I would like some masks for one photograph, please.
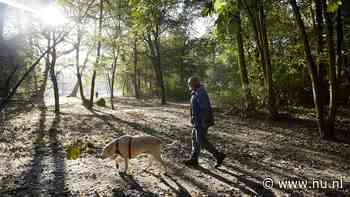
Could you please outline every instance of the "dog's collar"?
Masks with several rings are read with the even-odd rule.
[[[129,138],[128,149],[128,154],[130,160],[131,157],[131,145],[132,137]]]
[[[131,147],[132,139],[130,136],[128,144],[128,156],[130,160],[132,153]],[[115,146],[116,146],[115,150],[115,154],[121,155],[119,148],[119,142],[116,142]]]
[[[120,155],[121,155],[119,149],[119,143],[118,141],[115,145],[116,147],[115,151],[116,149],[115,154]]]

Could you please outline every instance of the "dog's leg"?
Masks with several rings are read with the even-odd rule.
[[[167,172],[167,168],[164,161],[163,160],[159,154],[159,157],[157,159],[161,164],[163,167],[165,175]]]
[[[159,149],[159,150],[154,152],[153,154],[152,152],[152,155],[154,158],[155,159],[163,166],[164,172],[165,173],[167,173],[167,169],[165,163],[162,159],[161,157],[160,148]]]
[[[116,158],[115,159],[115,165],[116,169],[119,169],[119,164]]]
[[[155,156],[151,155],[148,155],[148,164],[146,168],[144,169],[147,170],[151,167],[151,166],[153,163],[153,157]]]

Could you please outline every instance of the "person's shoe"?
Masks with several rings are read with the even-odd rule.
[[[183,162],[186,166],[190,166],[195,167],[199,166],[199,164],[197,160],[193,159],[188,159],[190,160],[186,160]]]
[[[217,168],[221,166],[223,162],[223,161],[226,157],[227,156],[223,153],[219,153],[217,157],[217,165],[216,163],[215,168]]]

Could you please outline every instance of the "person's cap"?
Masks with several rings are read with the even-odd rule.
[[[194,81],[199,82],[200,82],[200,78],[197,76],[191,76],[190,78],[189,76],[187,83],[189,84]]]

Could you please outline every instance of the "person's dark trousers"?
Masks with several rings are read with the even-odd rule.
[[[191,160],[193,160],[197,161],[201,151],[201,148],[203,148],[207,150],[209,152],[216,158],[218,158],[219,154],[219,151],[208,141],[207,136],[208,128],[198,128],[200,129],[193,128],[192,131],[192,147]]]

